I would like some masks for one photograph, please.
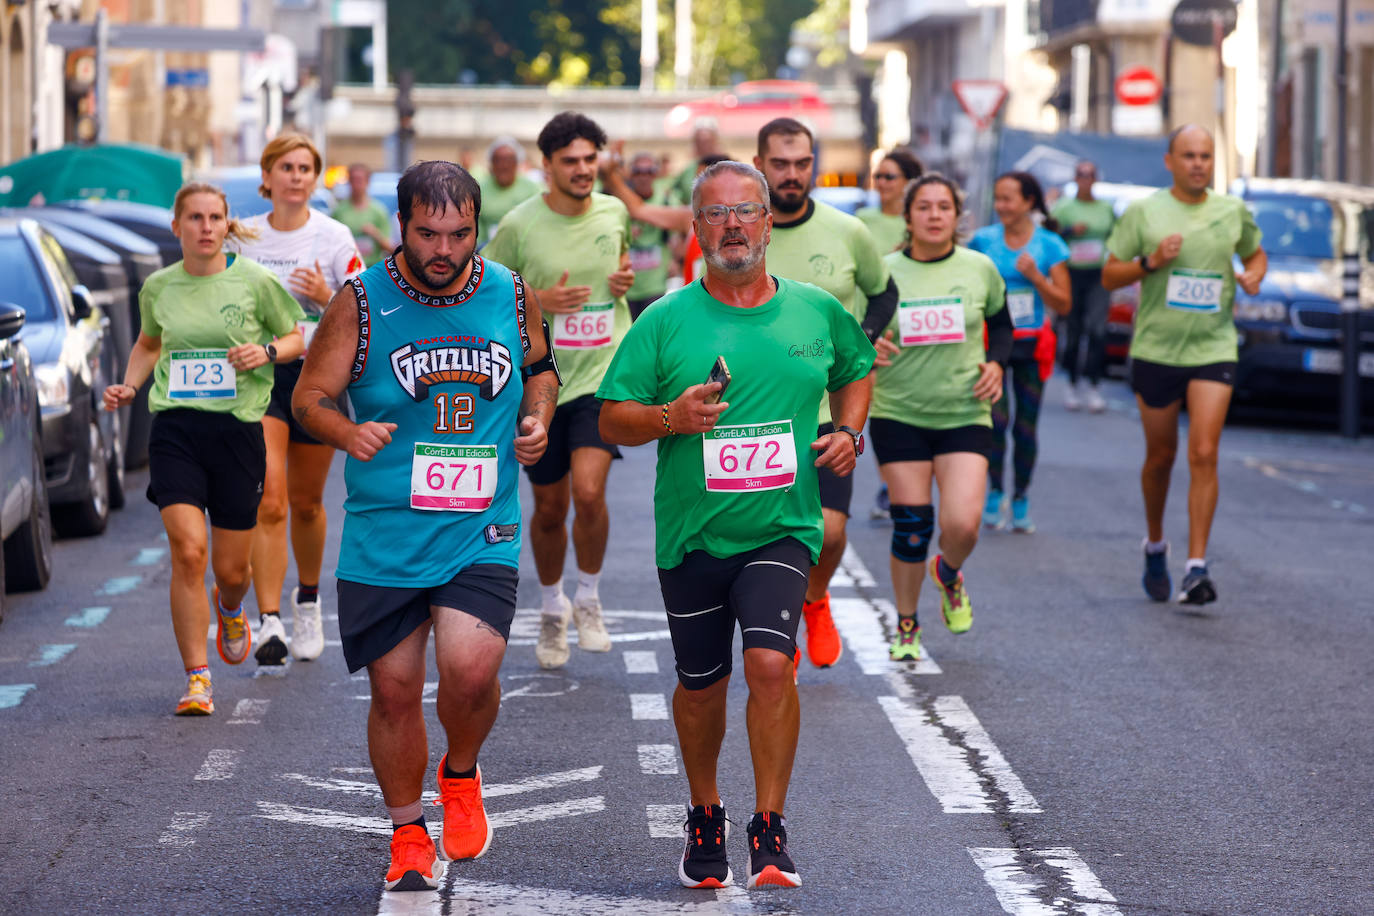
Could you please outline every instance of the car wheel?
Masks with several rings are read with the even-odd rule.
[[[45,588],[51,576],[53,548],[52,544],[53,532],[46,487],[41,442],[36,432],[33,443],[32,485],[34,494],[31,504],[29,516],[4,544],[5,580],[6,588],[11,591],[25,591]]]
[[[109,505],[111,509],[122,509],[126,504],[125,483],[124,444],[122,424],[120,411],[111,412],[109,453],[107,461],[107,484]]]
[[[61,536],[89,536],[99,534],[105,529],[110,511],[109,492],[109,483],[103,435],[94,417],[88,424],[88,445],[86,451],[86,494],[81,501],[56,507],[53,511],[55,529]]]

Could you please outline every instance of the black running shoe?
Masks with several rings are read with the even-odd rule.
[[[1210,578],[1206,566],[1200,566],[1187,570],[1181,584],[1181,589],[1177,599],[1180,604],[1193,605],[1202,605],[1215,601],[1217,597],[1215,585]]]
[[[800,887],[802,883],[788,852],[785,819],[779,814],[771,812],[756,812],[748,825],[748,842],[750,853],[750,872],[748,882],[749,889],[758,886]]]
[[[1168,548],[1152,553],[1146,544],[1144,551],[1144,572],[1142,578],[1142,584],[1148,596],[1154,601],[1163,602],[1168,600],[1172,589],[1172,585],[1168,570]]]
[[[729,825],[723,805],[688,806],[687,818],[684,824],[685,846],[679,869],[679,877],[684,886],[690,888],[721,888],[732,884],[732,875],[727,859],[725,843],[729,833]]]

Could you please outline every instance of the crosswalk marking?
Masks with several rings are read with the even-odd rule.
[[[627,673],[632,674],[657,674],[659,670],[656,652],[649,650],[627,650],[622,654]]]

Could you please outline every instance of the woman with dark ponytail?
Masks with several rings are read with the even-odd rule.
[[[1068,249],[1049,214],[1039,181],[1029,173],[1014,171],[999,175],[994,185],[994,208],[999,222],[976,231],[968,246],[992,258],[1006,284],[1007,307],[1014,327],[1014,345],[1007,372],[1015,405],[1015,421],[1012,427],[1014,482],[1010,524],[1015,532],[1028,533],[1036,530],[1029,511],[1028,490],[1037,454],[1037,423],[1044,385],[1053,368],[1056,343],[1047,311],[1066,316],[1071,308]],[[983,525],[1003,529],[1007,524],[1003,477],[1006,431],[1011,421],[1005,397],[992,405],[993,446],[989,454],[989,486],[983,514]],[[1043,218],[1039,226],[1031,216],[1037,211]]]

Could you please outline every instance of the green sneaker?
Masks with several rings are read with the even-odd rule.
[[[914,617],[899,617],[897,638],[890,646],[890,658],[895,661],[915,661],[919,659],[920,653],[920,629]]]
[[[972,610],[968,595],[965,589],[962,572],[959,573],[954,584],[947,586],[940,580],[938,573],[939,555],[929,560],[929,575],[938,587],[941,596],[942,614],[948,629],[953,633],[964,633],[972,627]]]

